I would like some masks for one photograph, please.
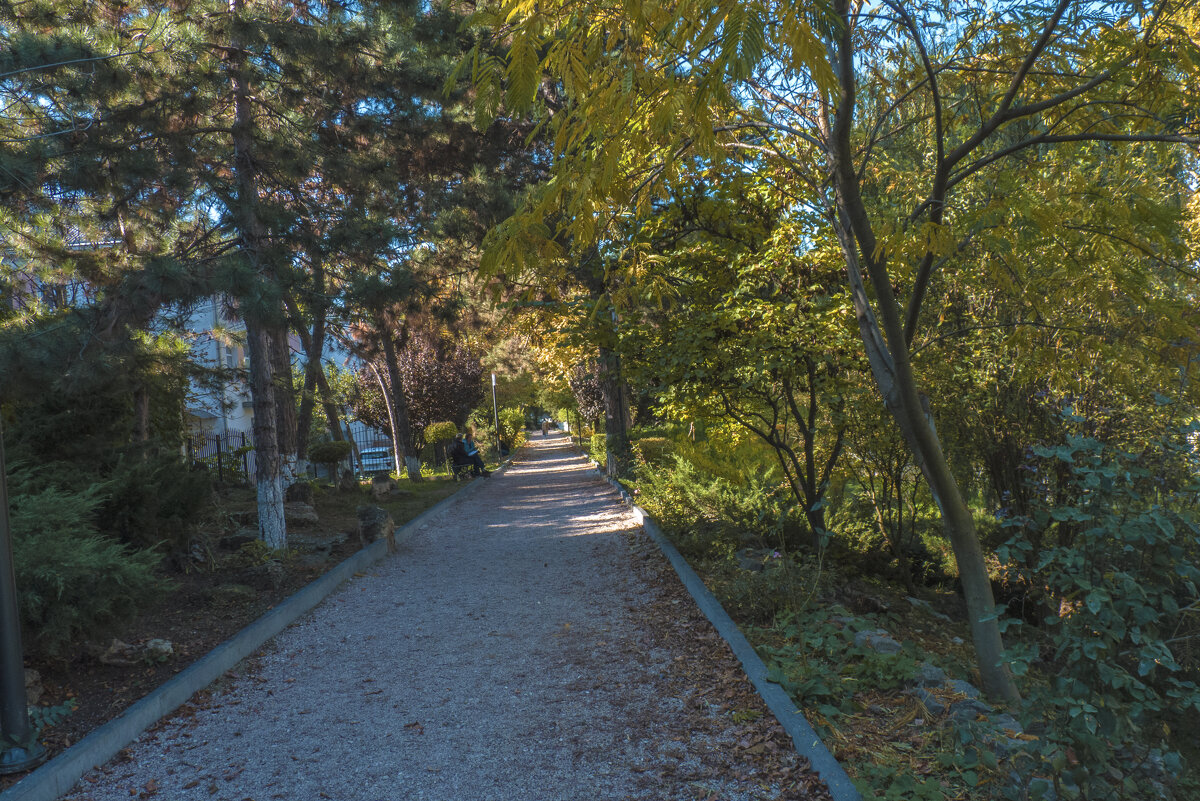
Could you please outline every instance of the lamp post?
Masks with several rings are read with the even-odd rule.
[[[497,444],[497,456],[498,460],[502,459],[502,447],[498,414],[497,394],[496,385],[496,376],[494,372],[491,375],[491,379],[493,402],[495,429]]]
[[[23,772],[43,762],[49,754],[33,737],[26,702],[23,656],[10,534],[2,426],[0,428],[0,774]]]

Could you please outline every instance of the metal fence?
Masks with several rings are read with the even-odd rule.
[[[189,463],[195,466],[203,466],[215,474],[220,482],[252,484],[256,469],[255,454],[251,437],[244,432],[228,432],[222,435],[204,435],[188,437],[186,447]]]

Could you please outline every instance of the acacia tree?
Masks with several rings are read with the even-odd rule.
[[[630,208],[645,217],[657,188],[699,160],[744,156],[748,169],[791,172],[804,193],[795,201],[823,222],[806,236],[809,247],[840,252],[866,358],[879,394],[925,476],[954,549],[984,689],[994,698],[1019,698],[1007,665],[979,537],[933,422],[939,399],[928,395],[911,352],[917,336],[939,326],[940,283],[971,268],[963,245],[987,231],[998,242],[1020,229],[1039,239],[1053,238],[1055,225],[1083,205],[1078,196],[1059,196],[1043,165],[1067,170],[1080,153],[1104,153],[1106,170],[1122,172],[1114,192],[1085,199],[1113,209],[1150,191],[1120,161],[1127,152],[1169,161],[1200,138],[1189,110],[1198,77],[1188,50],[1197,22],[1185,3],[1019,2],[997,7],[952,3],[825,4],[696,2],[633,9],[621,4],[512,0],[490,7],[484,19],[512,43],[507,61],[479,58],[472,64],[485,111],[537,102],[549,111],[559,155],[555,179],[497,234],[492,256],[500,263],[559,257],[561,237],[544,236],[545,220],[565,218],[574,242],[594,242],[610,218],[602,210]],[[1083,288],[1087,300],[1111,308],[1112,296],[1165,300],[1176,312],[1145,335],[1172,344],[1181,294],[1168,241],[1177,237],[1168,212],[1151,251],[1137,253],[1119,282],[1087,287],[1053,278],[1034,287],[993,275],[981,276],[1031,304],[1039,297]],[[1043,201],[1031,208],[1014,207],[988,190],[1007,175],[1041,187]],[[1113,251],[1138,252],[1140,242],[1115,213],[1091,233]],[[919,143],[909,164],[894,158],[896,143]],[[1183,197],[1190,190],[1176,177],[1167,191]]]

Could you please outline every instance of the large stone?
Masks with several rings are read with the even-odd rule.
[[[936,687],[941,685],[947,681],[947,675],[943,670],[927,662],[922,663],[914,677],[916,685],[922,687]]]
[[[250,528],[241,528],[235,533],[222,538],[219,542],[220,548],[230,551],[236,551],[245,545],[250,543],[258,539],[257,530]]]
[[[992,726],[999,731],[1009,736],[1019,735],[1024,733],[1024,729],[1020,722],[1011,715],[1006,713],[993,716],[990,720]]]
[[[380,539],[387,540],[389,551],[395,549],[395,523],[387,511],[377,506],[366,505],[357,507],[358,523],[358,536],[362,545],[367,545]]]
[[[886,655],[899,653],[902,649],[901,644],[890,637],[884,629],[874,629],[858,632],[855,636],[854,643],[855,647],[866,647],[878,653]]]
[[[113,666],[128,667],[140,664],[138,649],[134,646],[113,637],[110,644],[99,656],[99,661],[104,664]]]
[[[316,525],[319,521],[318,515],[313,507],[305,503],[285,503],[284,508],[286,521],[289,526],[296,525]]]
[[[166,639],[158,638],[153,638],[146,642],[144,646],[144,655],[146,660],[152,662],[165,662],[174,656],[174,652],[172,643]]]
[[[312,485],[306,481],[299,481],[287,487],[285,494],[285,501],[289,503],[300,503],[312,506],[314,494]]]
[[[959,723],[967,723],[975,720],[981,715],[988,715],[993,711],[991,707],[979,700],[967,698],[953,703],[950,707],[949,715],[952,721]]]
[[[966,681],[956,679],[945,682],[946,688],[952,692],[965,696],[970,699],[980,699],[980,692],[978,688]]]
[[[762,552],[752,548],[743,548],[737,552],[736,557],[738,565],[742,570],[754,572],[762,572],[764,569],[764,558]]]
[[[400,491],[397,482],[390,475],[381,472],[374,475],[371,482],[371,492],[372,496],[375,500],[379,500]]]
[[[933,617],[942,621],[951,622],[951,618],[948,616],[935,610],[929,602],[909,595],[906,600],[915,607],[923,610]]]

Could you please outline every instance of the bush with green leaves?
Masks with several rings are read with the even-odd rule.
[[[344,460],[350,455],[352,448],[350,441],[340,440],[327,440],[325,441],[317,442],[310,446],[308,453],[309,460],[315,463],[329,465],[334,465]]]
[[[799,560],[776,551],[767,557],[761,571],[746,570],[732,562],[710,564],[705,573],[706,583],[732,617],[742,624],[770,624],[780,613],[794,610],[803,605],[806,598],[811,597],[819,579],[820,572],[815,564]]]
[[[779,548],[788,550],[801,543],[806,527],[792,500],[775,471],[760,464],[747,464],[735,474],[740,480],[714,475],[698,466],[690,456],[676,454],[659,463],[646,462],[635,449],[635,461],[642,504],[670,531],[681,551],[703,559],[729,558],[739,548],[746,546]]]
[[[95,514],[96,530],[139,548],[156,547],[164,543],[177,552],[185,550],[189,544],[192,523],[212,498],[211,477],[203,471],[192,470],[173,452],[151,452],[144,455],[135,453],[122,454],[99,484],[99,501]]]
[[[514,451],[521,447],[526,442],[525,423],[525,414],[520,408],[515,406],[502,408],[499,412],[500,430],[501,440],[507,444],[510,450]]]
[[[430,423],[425,430],[425,440],[430,444],[443,443],[453,439],[459,432],[458,426],[454,423],[449,421]]]
[[[104,500],[99,487],[80,493],[54,487],[32,488],[21,471],[14,471],[10,497],[14,561],[24,642],[29,653],[54,658],[67,658],[84,639],[97,639],[164,594],[170,585],[154,573],[161,557],[149,550],[135,550],[95,532],[96,513]]]
[[[1097,799],[1170,798],[1169,777],[1178,775],[1180,760],[1167,733],[1187,725],[1200,710],[1196,663],[1181,662],[1180,651],[1200,635],[1194,619],[1198,608],[1200,525],[1195,506],[1200,487],[1194,480],[1173,482],[1163,476],[1184,476],[1186,471],[1163,471],[1163,459],[1186,462],[1193,457],[1187,432],[1179,432],[1130,452],[1084,436],[1070,436],[1062,446],[1036,448],[1026,470],[1032,475],[1030,514],[1006,521],[1011,537],[996,553],[1009,572],[1009,580],[1028,586],[1042,612],[1033,648],[1012,663],[1019,675],[1036,663],[1050,679],[1027,688],[1030,717],[1047,718],[1048,732],[1026,765],[1028,771],[1054,775],[1057,797]],[[1048,493],[1037,477],[1053,474],[1054,491]]]
[[[607,458],[607,439],[605,434],[599,433],[593,433],[589,439],[588,456],[595,462],[602,467],[606,464]]]

